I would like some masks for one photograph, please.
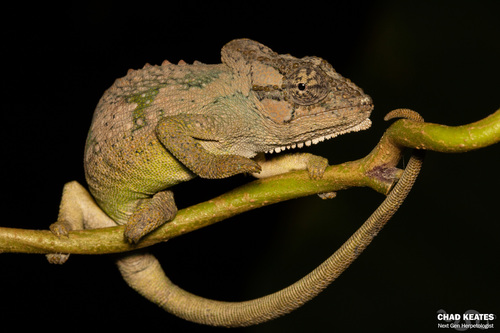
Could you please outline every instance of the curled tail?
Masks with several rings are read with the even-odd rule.
[[[164,273],[158,261],[150,254],[142,252],[127,255],[117,261],[118,266],[127,283],[145,297],[171,313],[186,320],[206,325],[232,327],[248,326],[265,322],[291,312],[316,296],[332,282],[356,259],[383,227],[400,206],[413,186],[421,167],[423,156],[422,152],[415,152],[410,159],[407,166],[400,179],[386,198],[370,217],[365,222],[334,254],[306,276],[288,287],[269,295],[249,301],[239,302],[223,302],[204,298],[191,294],[172,283]],[[405,109],[400,109],[391,112],[386,118],[390,119],[401,116],[417,121],[423,121],[421,117],[413,111]]]

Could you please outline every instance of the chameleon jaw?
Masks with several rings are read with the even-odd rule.
[[[305,146],[310,146],[317,143],[325,141],[346,133],[352,132],[356,132],[368,129],[372,124],[371,120],[368,118],[362,122],[352,127],[344,129],[344,130],[315,138],[310,140],[307,140],[303,142],[294,143],[289,145],[277,147],[272,148],[264,152],[267,154],[278,153],[286,150],[298,148],[301,148]]]

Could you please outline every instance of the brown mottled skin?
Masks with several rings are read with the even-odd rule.
[[[58,220],[50,229],[59,236],[73,229],[107,227],[115,224],[126,224],[125,239],[135,243],[152,230],[174,218],[177,211],[170,187],[198,176],[206,178],[222,178],[241,173],[251,173],[263,177],[292,170],[307,169],[312,178],[321,178],[327,165],[326,159],[308,154],[279,155],[271,161],[253,160],[258,153],[275,152],[317,143],[348,132],[363,130],[370,126],[369,116],[373,106],[370,97],[354,84],[340,75],[323,59],[316,57],[296,58],[290,55],[280,55],[263,45],[247,39],[232,40],[222,48],[222,64],[211,65],[196,63],[190,65],[180,62],[177,66],[166,61],[160,66],[146,65],[143,69],[131,71],[105,92],[96,109],[85,148],[85,172],[90,191],[98,206],[81,186],[74,182],[67,184],[64,191]],[[315,296],[342,272],[371,240],[377,232],[369,232],[332,257],[305,278],[277,293],[248,302],[232,303],[212,301],[187,293],[168,280],[155,258],[144,252],[123,255],[116,263],[127,283],[147,298],[180,317],[203,324],[223,326],[246,326],[269,320],[293,310]],[[63,256],[53,255],[48,257],[53,262],[66,260]],[[375,228],[386,221],[378,217]],[[101,209],[109,216],[104,218]]]
[[[136,243],[144,234],[175,217],[176,208],[169,187],[197,176],[205,178],[223,178],[242,173],[257,173],[261,171],[259,164],[251,159],[258,153],[270,151],[345,132],[367,128],[371,124],[368,119],[372,106],[371,99],[352,83],[336,73],[328,63],[317,57],[298,59],[288,55],[278,55],[265,46],[249,40],[234,40],[222,48],[222,64],[208,65],[199,63],[174,65],[166,62],[161,66],[146,65],[143,69],[129,72],[127,76],[118,80],[107,90],[97,106],[89,133],[85,153],[86,178],[92,194],[101,208],[119,224],[127,224],[126,238]],[[153,217],[149,206],[153,204],[165,207]]]

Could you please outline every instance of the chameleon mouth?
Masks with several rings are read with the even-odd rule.
[[[356,132],[368,129],[372,124],[371,120],[368,118],[356,125],[338,132],[333,133],[318,137],[313,139],[284,146],[271,148],[271,149],[264,152],[270,154],[275,153],[279,153],[286,150],[298,148],[301,148],[305,146],[309,146],[337,137],[337,136],[351,132]]]

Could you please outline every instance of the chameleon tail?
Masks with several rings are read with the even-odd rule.
[[[129,285],[151,301],[173,314],[186,320],[206,325],[232,327],[248,326],[265,322],[291,312],[316,296],[340,275],[363,251],[397,210],[411,189],[417,177],[421,167],[424,152],[416,151],[410,159],[403,175],[383,202],[358,230],[329,258],[305,277],[288,287],[269,295],[249,301],[237,302],[224,302],[207,299],[188,293],[171,282],[166,276],[157,260],[149,253],[138,253],[124,257],[117,262],[122,275]],[[403,109],[392,111],[386,119],[402,116],[418,121],[423,121],[414,111]]]

